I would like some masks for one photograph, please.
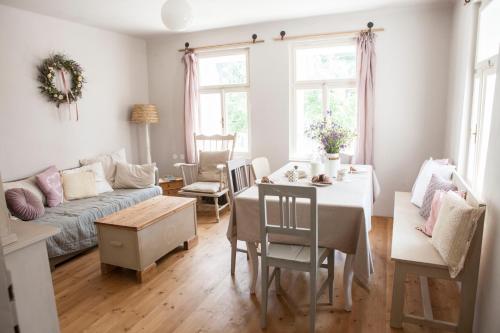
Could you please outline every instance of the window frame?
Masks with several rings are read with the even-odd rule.
[[[481,12],[491,4],[493,0],[485,0],[481,5],[477,13],[477,29],[475,38],[474,61],[471,82],[471,88],[468,93],[471,101],[467,110],[466,123],[466,136],[464,153],[465,162],[462,174],[474,190],[478,191],[480,196],[484,182],[484,171],[487,151],[484,146],[490,143],[483,141],[483,136],[486,130],[484,121],[485,113],[485,88],[488,76],[492,74],[496,75],[498,53],[484,60],[478,61],[478,47],[479,37],[481,32],[479,28],[481,17]],[[479,78],[478,97],[478,105],[476,105],[475,94],[475,80]],[[472,128],[473,112],[477,106],[476,124],[475,129]],[[474,157],[470,157],[472,147],[471,143],[474,139]],[[495,86],[499,83],[497,76]]]
[[[249,47],[243,48],[236,48],[211,51],[199,51],[198,56],[197,69],[200,74],[200,59],[233,55],[239,55],[244,54],[246,62],[246,83],[238,84],[224,84],[199,86],[198,103],[200,111],[201,109],[201,94],[217,93],[220,94],[221,104],[221,119],[222,135],[235,134],[233,133],[228,133],[226,123],[227,125],[227,112],[225,102],[226,93],[239,92],[245,92],[247,95],[247,118],[248,138],[247,151],[234,151],[232,156],[239,157],[246,157],[250,156],[251,148],[251,123],[250,100],[250,92]],[[198,112],[198,122],[197,120],[198,128],[195,130],[199,133],[201,124],[201,112]]]
[[[356,41],[352,38],[336,38],[331,39],[316,41],[298,42],[290,45],[290,67],[291,73],[290,78],[290,106],[289,119],[290,123],[289,138],[289,158],[292,160],[306,160],[310,159],[312,154],[302,155],[297,151],[297,142],[298,138],[297,133],[298,106],[296,102],[297,94],[297,90],[306,89],[320,89],[322,93],[323,116],[327,110],[329,103],[329,89],[341,88],[350,89],[355,89],[357,95],[357,79],[355,74],[353,79],[330,79],[308,80],[297,80],[297,61],[296,56],[297,50],[351,45],[356,47]]]

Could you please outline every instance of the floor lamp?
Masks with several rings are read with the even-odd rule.
[[[147,163],[150,164],[152,163],[151,156],[150,142],[149,129],[149,124],[154,123],[159,123],[159,116],[158,111],[155,105],[149,104],[135,104],[133,108],[130,121],[135,123],[144,124],[145,126],[146,143],[147,159]]]

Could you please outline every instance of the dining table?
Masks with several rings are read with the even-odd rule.
[[[287,176],[287,171],[297,168],[302,177],[294,184],[298,186],[317,186],[318,222],[318,245],[324,247],[340,251],[346,254],[343,277],[343,291],[345,300],[344,309],[349,312],[352,307],[352,287],[353,275],[362,287],[369,289],[370,277],[374,271],[369,237],[373,204],[381,189],[372,166],[368,165],[342,165],[340,169],[346,169],[348,172],[342,181],[337,181],[334,177],[331,185],[319,186],[311,181],[310,162],[290,162],[271,174],[268,178],[275,184],[291,184]],[[234,199],[227,234],[229,240],[245,241],[251,263],[251,280],[250,291],[254,294],[258,275],[258,245],[260,241],[260,225],[258,185],[256,184],[238,194]],[[307,205],[297,205],[297,216],[307,217]],[[278,224],[279,214],[271,214],[267,223]],[[286,239],[270,239],[277,242],[294,243]]]

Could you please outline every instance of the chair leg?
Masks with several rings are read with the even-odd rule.
[[[275,278],[275,282],[276,294],[279,295],[281,290],[281,285],[280,281],[281,273],[281,268],[277,267],[275,267],[276,273]]]
[[[310,273],[310,299],[309,320],[309,331],[310,333],[314,333],[315,331],[315,327],[316,305],[316,300],[317,302],[316,295],[316,269],[313,269]]]
[[[233,237],[231,240],[231,275],[234,276],[235,274],[235,265],[236,259],[237,245],[237,241],[236,237]]]
[[[396,262],[395,266],[395,270],[393,284],[393,290],[391,310],[390,326],[396,328],[402,328],[402,323],[404,311],[403,310],[404,304],[405,288],[404,284],[406,275],[402,265]]]
[[[261,314],[261,328],[266,328],[267,324],[267,310],[268,292],[268,288],[269,268],[265,262],[266,261],[261,259]]]
[[[217,196],[215,199],[214,197],[214,202],[216,218],[216,222],[219,223],[220,221],[219,207],[218,200],[219,199]]]
[[[334,283],[334,275],[335,255],[335,250],[332,250],[331,254],[328,257],[328,269],[329,289],[329,304],[332,305],[333,303]]]

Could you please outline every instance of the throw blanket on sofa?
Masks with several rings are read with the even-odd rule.
[[[32,223],[48,224],[60,228],[61,232],[47,239],[47,244],[48,254],[50,258],[68,254],[97,245],[97,233],[94,223],[97,219],[134,205],[163,193],[160,187],[155,186],[150,188],[140,189],[119,189],[90,198],[65,202],[57,207],[47,208],[44,215]]]

